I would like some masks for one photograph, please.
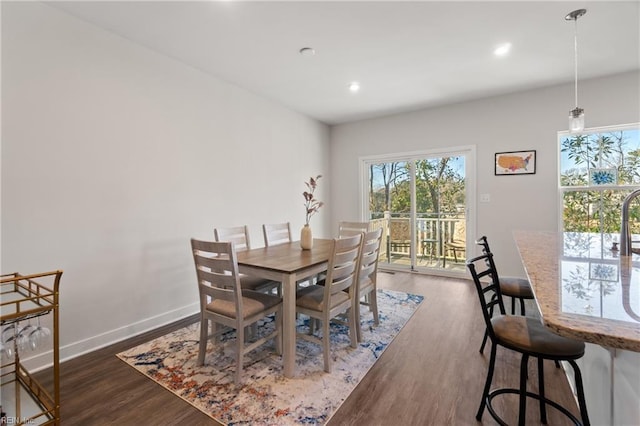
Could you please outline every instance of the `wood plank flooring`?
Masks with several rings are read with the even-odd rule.
[[[476,293],[471,281],[404,273],[394,274],[379,272],[379,287],[424,295],[425,300],[416,313],[328,423],[329,426],[356,425],[496,425],[486,410],[481,423],[475,420],[487,369],[489,349],[482,356],[478,351],[484,330]],[[61,408],[63,425],[83,425],[216,425],[215,421],[116,358],[114,354],[196,321],[195,316],[65,362],[61,366]],[[578,411],[563,371],[548,362],[545,366],[546,394],[577,415]],[[498,350],[494,387],[518,387],[519,358],[507,351]],[[494,405],[509,424],[517,424],[517,401],[515,396],[505,396],[500,400],[496,399]],[[537,405],[534,400],[528,402],[527,424],[540,424]],[[552,409],[548,409],[548,425],[572,424]],[[529,376],[530,390],[537,392],[535,362],[530,362]]]

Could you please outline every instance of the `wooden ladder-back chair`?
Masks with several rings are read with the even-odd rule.
[[[292,241],[290,226],[289,222],[284,223],[274,224],[263,224],[263,230],[264,242],[266,247],[272,246],[280,244],[289,243]]]
[[[264,240],[265,247],[268,247],[292,242],[292,239],[290,227],[290,222],[274,224],[264,224],[262,225]],[[277,294],[281,296],[281,288],[280,285],[277,289]],[[297,283],[298,285],[305,282],[308,282],[308,280],[304,280]]]
[[[506,425],[493,408],[492,401],[496,396],[504,394],[519,394],[519,411],[518,424],[522,426],[526,424],[525,416],[527,397],[539,400],[540,419],[543,424],[547,424],[546,407],[550,406],[561,412],[577,425],[581,422],[564,407],[544,396],[544,360],[565,361],[571,365],[574,371],[578,404],[584,426],[589,424],[581,372],[575,361],[584,355],[585,346],[583,342],[561,336],[550,331],[537,319],[523,316],[507,315],[504,306],[499,279],[492,253],[486,254],[467,260],[466,264],[476,287],[487,332],[492,344],[487,376],[479,408],[475,417],[479,422],[486,407],[493,418],[501,425]],[[520,369],[520,389],[508,388],[490,390],[495,367],[497,346],[522,354]],[[538,394],[527,391],[528,361],[530,357],[538,359]],[[493,311],[496,306],[500,314],[494,318]],[[488,284],[480,280],[489,278]]]
[[[219,325],[230,327],[236,330],[236,364],[235,383],[240,384],[242,380],[243,356],[275,337],[276,351],[280,355],[282,346],[282,299],[276,296],[241,288],[240,279],[235,251],[232,242],[210,242],[191,239],[191,244],[196,270],[200,299],[200,338],[197,365],[204,365],[207,341],[225,331],[222,327],[214,327],[215,331],[209,334],[209,322]],[[273,332],[251,343],[245,344],[245,327],[255,324],[258,320],[275,313],[275,328]]]
[[[356,235],[365,232],[369,231],[369,222],[358,222],[340,221],[339,224],[338,234],[338,238],[341,238]]]
[[[374,325],[379,325],[379,319],[377,303],[377,276],[378,262],[383,229],[380,228],[364,233],[363,246],[361,252],[358,293],[354,305],[356,312],[356,317],[358,320],[356,324],[357,338],[360,343],[362,341],[361,318],[360,305],[368,306],[373,315]]]
[[[220,242],[233,242],[236,253],[251,249],[248,228],[245,224],[244,226],[240,226],[225,228],[215,228],[214,233],[215,241]],[[270,292],[275,289],[279,292],[280,283],[270,280],[251,276],[244,274],[240,274],[241,288],[265,292]]]
[[[328,267],[327,276],[322,285],[311,285],[300,289],[297,294],[296,307],[296,312],[310,317],[310,334],[298,333],[298,337],[323,345],[324,365],[324,371],[331,373],[330,350],[330,321],[341,314],[346,313],[348,320],[351,347],[357,348],[356,321],[355,310],[353,306],[356,297],[359,272],[359,262],[363,239],[363,234],[359,234],[341,239],[333,239]],[[314,319],[320,320],[322,324],[322,338],[316,337],[313,333]]]

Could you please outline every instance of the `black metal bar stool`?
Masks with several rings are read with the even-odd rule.
[[[589,424],[581,373],[575,361],[584,355],[585,346],[583,342],[563,337],[551,332],[536,319],[524,316],[506,315],[502,297],[500,284],[492,253],[485,253],[466,262],[477,290],[488,335],[492,343],[488,371],[481,402],[475,419],[481,420],[485,407],[496,421],[503,426],[507,425],[492,408],[492,401],[496,396],[504,394],[519,394],[519,426],[525,426],[526,401],[528,397],[539,401],[540,417],[543,424],[547,423],[546,407],[550,406],[558,410],[578,425],[588,426]],[[544,359],[558,361],[567,361],[573,368],[582,423],[564,407],[545,397],[543,363]],[[498,345],[522,354],[520,370],[520,389],[508,388],[490,390],[495,366],[496,352]],[[528,392],[526,388],[528,360],[531,356],[538,359],[538,383],[539,393]],[[495,306],[499,309],[500,315],[492,318],[492,313]],[[490,277],[489,283],[480,282],[483,277]],[[496,294],[487,301],[487,296]]]
[[[502,296],[506,296],[511,298],[511,314],[515,316],[515,303],[517,298],[519,300],[521,316],[526,316],[524,300],[533,300],[534,298],[533,292],[530,284],[528,280],[524,278],[514,277],[506,277],[502,276],[499,281]],[[475,243],[481,246],[484,254],[491,253],[488,241],[486,236],[481,236]],[[486,331],[481,345],[480,352],[483,353],[488,336]]]

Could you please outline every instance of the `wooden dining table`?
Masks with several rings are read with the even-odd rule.
[[[240,273],[280,282],[282,283],[283,310],[283,364],[284,376],[290,378],[295,377],[296,339],[296,282],[312,278],[318,274],[327,270],[332,240],[328,239],[314,239],[312,250],[303,250],[298,241],[266,247],[253,249],[237,253],[238,268]]]

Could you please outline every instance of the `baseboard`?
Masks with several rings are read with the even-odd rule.
[[[198,303],[190,305],[133,323],[95,336],[60,347],[60,363],[66,361],[115,343],[135,336],[187,317],[199,312],[200,307]],[[52,351],[50,350],[32,356],[21,358],[21,363],[31,372],[35,372],[52,366]]]

